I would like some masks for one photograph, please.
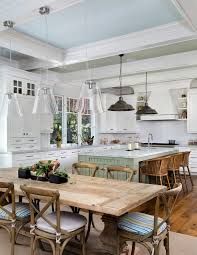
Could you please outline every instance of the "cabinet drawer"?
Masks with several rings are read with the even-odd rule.
[[[39,141],[35,138],[24,138],[24,143],[27,144],[34,144],[38,142]]]
[[[8,140],[8,143],[12,145],[24,144],[22,143],[24,143],[24,139],[22,138],[10,138],[10,140]]]

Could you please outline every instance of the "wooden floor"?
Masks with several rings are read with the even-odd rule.
[[[194,185],[193,190],[179,200],[176,205],[173,212],[171,219],[171,231],[172,231],[197,237],[197,175],[194,179]]]

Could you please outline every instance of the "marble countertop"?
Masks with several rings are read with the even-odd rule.
[[[82,152],[78,154],[82,156],[85,155],[102,157],[107,157],[126,158],[133,159],[144,158],[153,156],[153,157],[157,156],[161,156],[178,152],[178,149],[174,148],[153,147],[148,148],[146,147],[144,147],[139,150],[128,151],[121,149],[117,149],[102,151],[92,151],[91,153],[89,152]]]

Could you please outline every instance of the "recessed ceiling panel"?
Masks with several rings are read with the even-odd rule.
[[[49,42],[54,45],[63,48],[68,48],[77,46],[126,34],[165,24],[176,21],[182,18],[170,0],[84,0],[83,2],[75,5],[56,13],[53,13],[48,16],[49,38]],[[16,28],[17,30],[44,41],[46,40],[45,24],[44,17],[40,17]],[[24,0],[17,0],[22,2]]]

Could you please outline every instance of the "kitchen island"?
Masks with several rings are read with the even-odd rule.
[[[105,170],[108,165],[121,166],[127,166],[135,170],[136,170],[136,175],[134,177],[134,181],[138,181],[139,179],[139,162],[146,160],[155,158],[172,154],[178,152],[178,149],[174,148],[152,147],[143,147],[139,150],[127,151],[129,150],[124,149],[116,149],[104,151],[96,151],[84,153],[84,152],[78,154],[78,160],[81,161],[95,163],[100,167],[100,169],[97,173],[97,176],[101,177],[105,177],[106,176],[106,172]],[[126,173],[116,173],[116,176],[113,176],[117,179],[125,179],[127,178],[125,174]],[[83,174],[88,175],[92,174],[89,170],[85,169],[84,168],[83,173]]]

